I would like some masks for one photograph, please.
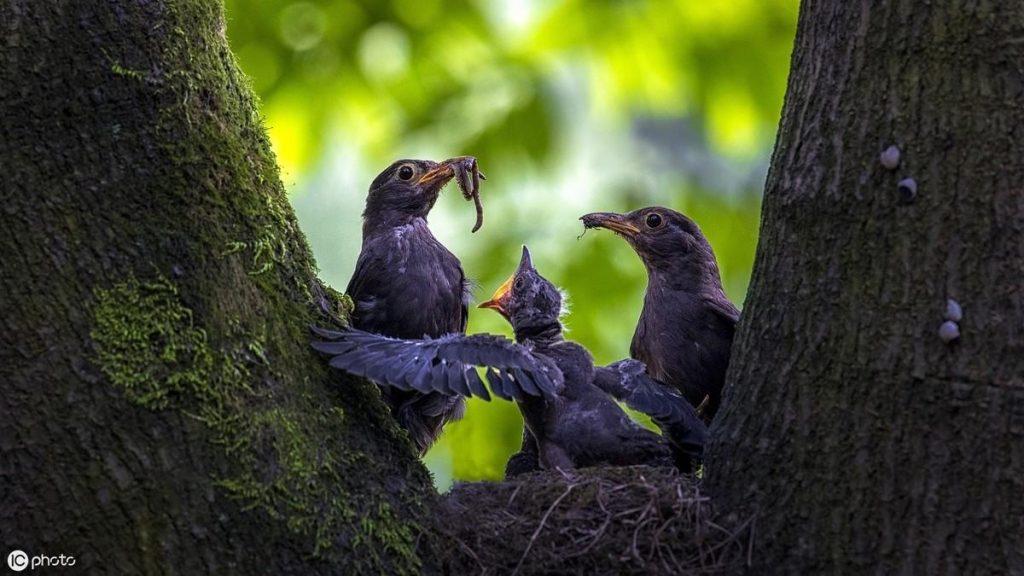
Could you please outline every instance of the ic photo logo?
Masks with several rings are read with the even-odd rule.
[[[20,550],[13,550],[7,557],[7,564],[10,569],[16,572],[19,572],[25,569],[29,563],[29,558],[27,554]]]
[[[30,557],[28,554],[21,550],[14,550],[7,555],[7,565],[13,572],[20,572],[26,569],[33,570],[40,567],[70,567],[75,565],[75,557],[62,554],[58,556],[38,555]]]

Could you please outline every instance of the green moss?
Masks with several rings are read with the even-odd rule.
[[[167,4],[173,23],[165,57],[167,61],[180,63],[180,68],[165,73],[160,84],[163,97],[157,128],[168,136],[161,140],[170,159],[178,166],[201,169],[200,178],[190,170],[184,171],[183,190],[201,183],[204,209],[195,215],[206,223],[213,239],[219,234],[221,241],[215,252],[242,259],[249,274],[262,277],[276,270],[277,278],[258,284],[271,292],[277,279],[293,280],[314,275],[315,269],[311,255],[290,208],[264,126],[257,110],[257,102],[223,37],[223,15],[219,3],[180,1]],[[202,30],[208,46],[198,51],[193,44],[205,41],[185,31]],[[182,118],[188,119],[190,138],[178,137]],[[232,229],[222,229],[222,212],[230,212]],[[293,283],[291,287],[304,296],[305,287]],[[225,110],[233,115],[231,122],[224,122]]]
[[[138,405],[152,409],[164,408],[178,400],[198,401],[200,408],[197,418],[211,421],[216,419],[215,409],[224,407],[234,395],[252,393],[249,382],[251,376],[247,363],[252,363],[254,357],[265,360],[260,340],[240,341],[238,350],[228,354],[211,350],[206,331],[195,325],[192,310],[183,305],[176,285],[161,276],[153,281],[141,282],[134,278],[108,289],[97,289],[95,293],[94,327],[90,334],[95,344],[97,364],[110,382],[124,391],[126,398]]]
[[[117,75],[139,81],[145,80],[145,76],[142,72],[135,70],[126,68],[116,63],[111,63],[111,71]]]
[[[100,49],[109,64],[111,72],[118,76],[138,81],[145,81],[145,76],[144,72],[137,70],[128,68],[122,65],[108,54],[105,49]]]
[[[95,321],[91,336],[96,345],[98,364],[111,383],[123,390],[127,398],[137,404],[151,408],[164,408],[172,397],[185,393],[202,394],[215,368],[205,332],[193,326],[192,312],[181,304],[176,287],[164,278],[144,284],[132,279],[111,289],[96,291]]]
[[[381,552],[387,553],[392,560],[399,559],[398,565],[400,573],[416,574],[420,573],[421,563],[416,551],[415,536],[409,526],[398,519],[387,502],[381,501],[374,516],[364,516],[361,520],[355,543],[373,557],[378,564],[382,563]]]
[[[272,227],[267,226],[262,235],[249,242],[237,240],[229,241],[222,252],[222,256],[229,256],[241,253],[245,255],[248,265],[248,274],[256,276],[272,271],[275,265],[286,263],[289,255],[288,244]]]
[[[340,296],[340,310],[341,317],[348,319],[355,310],[355,304],[351,296],[347,293]]]
[[[230,497],[240,501],[244,510],[258,510],[283,523],[289,531],[308,544],[312,557],[339,557],[339,544],[369,570],[411,574],[420,572],[421,562],[414,545],[419,529],[394,513],[389,496],[371,482],[379,467],[362,453],[324,441],[347,436],[347,418],[342,406],[326,404],[314,394],[308,380],[279,391],[277,384],[287,379],[273,369],[264,339],[238,322],[231,322],[223,334],[208,335],[183,301],[178,287],[170,280],[160,277],[144,282],[132,278],[110,288],[96,290],[93,310],[95,362],[103,373],[133,403],[151,410],[176,409],[206,426],[211,444],[223,449],[235,472],[212,480]],[[365,474],[365,478],[349,478],[354,470]],[[251,382],[262,382],[268,386],[254,390]],[[412,497],[413,508],[423,506]],[[344,311],[345,305],[340,298],[337,305]]]
[[[260,508],[273,517],[282,519],[291,531],[312,537],[314,556],[332,547],[334,535],[353,522],[357,512],[348,504],[352,499],[345,489],[334,454],[321,448],[307,427],[325,423],[303,419],[283,408],[273,408],[252,415],[242,422],[246,429],[248,442],[240,455],[243,459],[254,459],[247,471],[238,477],[222,480],[218,482],[233,497],[242,499],[248,508]],[[279,466],[277,474],[259,474],[259,467],[255,465],[261,456],[267,456]],[[329,410],[325,416],[341,423],[344,415],[342,409]]]
[[[151,183],[153,201],[124,228],[153,241],[151,268],[96,292],[92,310],[96,365],[125,398],[144,409],[174,411],[188,416],[222,458],[217,460],[219,472],[211,481],[246,513],[264,516],[279,524],[308,555],[334,563],[346,573],[420,573],[422,566],[415,542],[427,540],[420,525],[432,495],[430,481],[372,385],[331,375],[308,347],[308,324],[325,311],[344,323],[353,306],[351,300],[316,283],[314,261],[291,210],[254,99],[223,38],[223,16],[218,2],[173,0],[163,5],[164,58],[176,69],[148,69],[141,73],[147,82],[130,85],[152,101],[162,174]],[[150,270],[170,271],[179,268],[173,281]]]

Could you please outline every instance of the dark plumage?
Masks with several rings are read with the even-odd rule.
[[[445,184],[455,176],[457,163],[465,158],[456,158],[440,163],[422,160],[402,160],[395,162],[374,179],[370,187],[363,216],[362,248],[355,269],[346,290],[355,303],[351,320],[354,328],[397,338],[422,338],[464,333],[468,316],[469,287],[458,259],[435,238],[428,228],[426,218]],[[407,430],[420,453],[424,453],[436,439],[447,422],[460,417],[464,409],[463,397],[383,386],[382,392],[398,423]]]
[[[463,396],[476,396],[489,401],[491,396],[474,367],[486,368],[485,375],[495,395],[506,400],[521,400],[528,396],[551,396],[562,383],[562,374],[553,363],[502,337],[488,334],[465,335],[453,334],[434,339],[407,340],[387,337],[355,329],[336,331],[312,327],[313,332],[324,339],[310,343],[317,350],[332,357],[329,365],[400,390]]]
[[[643,307],[631,345],[631,356],[645,363],[651,376],[678,389],[695,405],[703,404],[702,417],[709,422],[718,408],[739,311],[727,298],[722,288],[719,270],[710,245],[696,224],[684,215],[664,207],[647,207],[626,214],[592,213],[581,217],[586,228],[602,227],[612,230],[629,242],[646,266],[648,281]]]
[[[648,378],[640,361],[624,361],[608,367],[595,367],[589,353],[579,344],[564,340],[560,323],[561,295],[555,287],[534,270],[526,247],[518,270],[483,307],[496,309],[512,323],[518,344],[491,335],[447,336],[438,339],[400,340],[357,331],[339,332],[317,331],[329,340],[314,342],[315,348],[332,356],[331,366],[369,377],[400,390],[433,391],[448,395],[489,397],[471,366],[488,366],[485,375],[495,395],[516,400],[528,429],[529,448],[520,458],[524,469],[536,466],[565,469],[603,464],[670,464],[678,461],[688,470],[701,455],[706,429],[686,400]],[[670,437],[668,441],[633,422],[614,401],[613,397],[651,415]]]

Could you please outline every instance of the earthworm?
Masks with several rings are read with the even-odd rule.
[[[473,199],[476,212],[476,222],[471,231],[475,233],[480,229],[483,223],[483,208],[479,192],[479,180],[486,180],[486,176],[479,171],[476,158],[471,156],[462,156],[451,161],[455,176],[462,194],[466,200]]]

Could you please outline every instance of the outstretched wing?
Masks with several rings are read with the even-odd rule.
[[[648,376],[645,365],[638,360],[629,359],[616,362],[605,367],[597,367],[595,371],[594,384],[604,391],[633,409],[650,416],[673,446],[679,456],[691,462],[699,462],[703,454],[703,449],[707,436],[707,429],[694,408],[685,398],[673,390]]]
[[[314,333],[324,339],[310,343],[316,350],[331,356],[330,366],[400,389],[479,397],[489,401],[491,397],[474,367],[483,367],[492,392],[500,398],[521,400],[529,396],[552,396],[562,387],[563,375],[550,360],[532,354],[530,350],[505,338],[488,334],[465,335],[452,334],[433,339],[407,340],[392,338],[359,330],[334,331],[311,327]]]

